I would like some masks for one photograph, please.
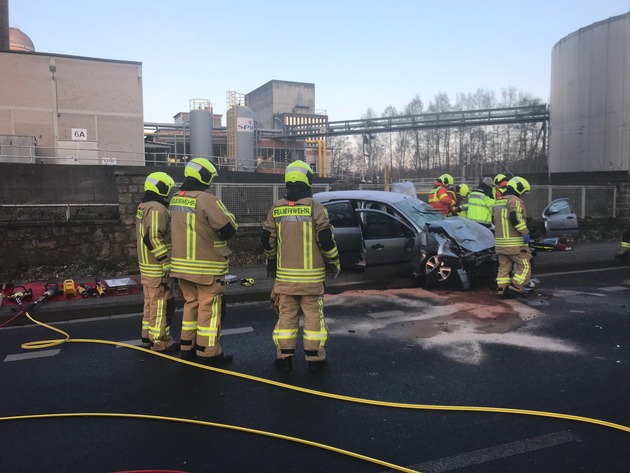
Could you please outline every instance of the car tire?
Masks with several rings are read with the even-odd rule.
[[[449,283],[454,279],[455,273],[454,269],[448,266],[441,264],[437,254],[432,254],[427,257],[423,263],[423,267],[425,287],[429,289],[445,285]]]

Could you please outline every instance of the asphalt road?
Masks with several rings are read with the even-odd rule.
[[[630,426],[627,402],[630,391],[630,268],[592,268],[540,275],[539,294],[527,300],[499,300],[486,287],[468,291],[401,288],[382,290],[348,290],[326,297],[326,310],[331,336],[328,346],[330,364],[322,373],[309,373],[302,358],[296,359],[293,374],[277,373],[272,366],[275,350],[270,337],[276,318],[265,303],[230,304],[222,339],[223,350],[236,356],[229,370],[254,379],[199,368],[131,349],[77,341],[38,350],[22,350],[23,342],[63,337],[41,327],[23,326],[0,330],[0,375],[5,382],[0,407],[0,470],[10,472],[109,472],[148,469],[166,469],[190,472],[386,472],[391,467],[311,445],[234,429],[243,428],[271,432],[364,455],[417,472],[627,472],[630,468],[630,431],[553,416],[416,408],[411,405],[500,407],[579,416]],[[100,339],[138,343],[139,313],[54,324],[75,339]],[[121,413],[160,416],[224,424],[230,428],[163,420],[93,416],[13,420],[6,417],[56,413]],[[401,403],[396,406],[382,406],[320,396],[314,391],[367,400]],[[267,384],[256,378],[284,383],[288,386]],[[288,385],[314,392],[293,391]]]

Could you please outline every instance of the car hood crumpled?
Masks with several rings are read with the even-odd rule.
[[[431,223],[429,227],[429,231],[439,233],[441,229],[456,241],[460,246],[469,251],[474,252],[481,252],[492,248],[496,245],[493,233],[485,227],[471,220],[460,217],[450,217],[443,220]]]

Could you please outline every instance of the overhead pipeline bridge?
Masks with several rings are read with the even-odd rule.
[[[443,112],[387,117],[339,121],[331,121],[324,125],[320,123],[306,124],[285,125],[281,133],[273,137],[277,139],[299,139],[349,135],[367,134],[427,129],[454,128],[476,126],[499,125],[542,122],[544,127],[549,121],[549,111],[547,105],[542,105],[475,110]]]

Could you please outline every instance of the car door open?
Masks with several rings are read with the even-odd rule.
[[[574,211],[568,198],[561,198],[553,201],[544,209],[542,216],[547,237],[567,236],[576,237],[579,235],[578,221],[577,216]]]
[[[409,271],[409,265],[413,262],[415,253],[414,248],[419,244],[417,235],[412,228],[394,216],[382,211],[370,209],[357,209],[356,212],[361,223],[365,252],[365,261],[366,267],[385,266],[392,266],[396,272],[404,273]]]

